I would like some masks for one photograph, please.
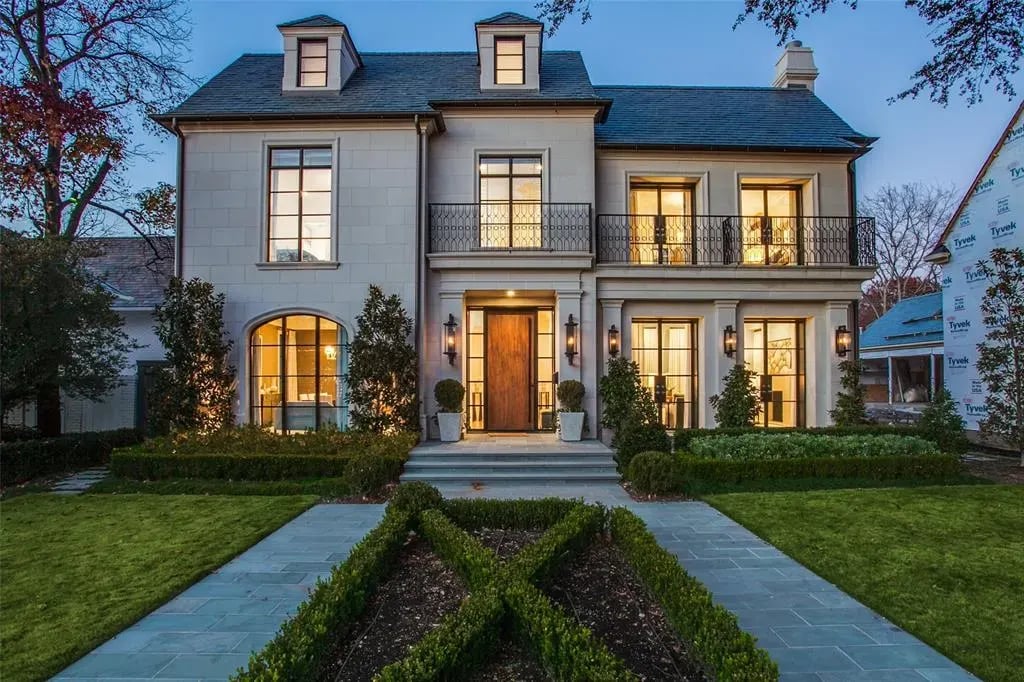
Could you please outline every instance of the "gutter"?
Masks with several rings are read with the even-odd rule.
[[[246,114],[236,113],[221,113],[194,115],[167,114],[150,116],[151,120],[173,132],[178,122],[234,122],[301,121],[320,120],[324,121],[351,120],[405,120],[426,117],[435,119],[439,131],[445,131],[444,122],[440,112],[420,111],[402,111],[398,112],[342,112],[278,113],[250,113]]]
[[[177,147],[175,205],[175,242],[174,255],[175,259],[173,272],[176,277],[181,277],[183,270],[183,228],[184,206],[184,194],[185,154],[184,137],[177,123],[177,119],[172,116],[169,129],[177,136]]]
[[[599,150],[612,151],[630,151],[634,152],[667,151],[690,152],[696,151],[717,152],[736,152],[749,153],[760,152],[781,153],[832,154],[853,155],[856,159],[871,150],[865,147],[849,148],[817,147],[792,147],[782,146],[722,145],[676,144],[609,143],[595,142],[595,148]]]

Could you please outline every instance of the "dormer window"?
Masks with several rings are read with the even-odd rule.
[[[501,85],[521,85],[525,83],[525,40],[523,36],[495,36],[495,83]]]
[[[299,53],[299,62],[298,83],[300,87],[323,87],[327,86],[328,66],[328,41],[324,39],[300,39],[298,43]]]

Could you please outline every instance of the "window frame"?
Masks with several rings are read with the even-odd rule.
[[[499,35],[494,37],[493,60],[493,78],[495,86],[521,86],[526,84],[525,73],[526,75],[526,62],[525,39],[525,35],[509,36],[505,36]],[[499,55],[498,48],[498,43],[518,43],[520,49],[519,56],[521,61],[519,69],[500,69],[498,66],[498,59]],[[514,73],[518,71],[520,78],[518,82],[513,83],[499,82],[498,77],[498,73]]]
[[[755,426],[768,430],[772,428],[804,428],[806,424],[807,400],[807,319],[796,318],[750,317],[743,319],[741,323],[744,331],[743,347],[741,351],[744,355],[748,350],[747,346],[746,329],[747,325],[760,327],[764,343],[762,348],[754,348],[760,351],[760,367],[756,368],[760,383],[764,381],[763,377],[795,377],[794,421],[794,427],[772,427],[767,402],[763,398],[760,388],[765,384],[759,383],[758,400],[762,407],[762,412],[755,421]],[[789,374],[770,374],[769,367],[768,325],[773,324],[792,324],[795,336],[793,348],[784,350],[793,350],[795,354],[793,372]],[[747,363],[740,357],[745,367]]]
[[[700,322],[699,318],[652,317],[647,316],[630,318],[630,360],[637,362],[636,353],[654,350],[657,355],[657,373],[652,375],[656,384],[667,376],[689,379],[689,386],[692,397],[687,406],[689,413],[691,428],[700,428],[699,416],[700,402],[700,354]],[[690,349],[665,347],[663,329],[666,324],[685,324],[689,326]],[[664,371],[664,355],[667,352],[689,353],[691,373],[666,375]],[[642,345],[642,339],[632,338],[635,324],[657,324],[657,348],[648,348]],[[666,402],[658,406],[659,421],[664,426],[667,422],[668,411],[677,404]],[[674,424],[670,427],[678,429],[683,416],[676,412]]]
[[[515,206],[520,205],[536,205],[538,209],[538,226],[541,243],[531,248],[539,248],[543,246],[543,234],[544,176],[545,161],[543,153],[487,153],[476,155],[477,183],[476,192],[480,218],[479,225],[480,229],[479,244],[481,248],[496,248],[503,249],[524,248],[515,244],[515,229],[516,223]],[[504,225],[508,235],[507,244],[498,246],[483,246],[483,206],[503,206],[507,208],[508,218]],[[484,178],[507,180],[508,198],[504,200],[483,200],[483,190]],[[535,201],[515,199],[515,179],[534,179],[538,181],[539,199]],[[516,160],[529,162],[540,166],[541,170],[534,173],[515,173]],[[507,169],[504,174],[485,173],[481,168],[485,163],[503,161]],[[501,224],[490,220],[486,223],[489,230]]]
[[[329,73],[329,46],[327,38],[301,38],[297,40],[296,88],[326,88],[328,85]],[[323,57],[324,63],[323,71],[318,70],[314,71],[305,71],[303,68],[303,49],[310,45],[323,45],[325,53]],[[304,85],[302,81],[303,74],[321,74],[325,77],[323,85]],[[319,59],[319,57],[307,57],[310,59]]]
[[[266,146],[266,187],[264,193],[265,206],[264,217],[266,228],[262,249],[262,262],[276,267],[304,267],[329,265],[335,262],[335,226],[336,212],[335,197],[336,175],[335,162],[338,154],[335,145],[331,143],[302,143],[296,144],[277,143]],[[330,179],[328,205],[328,260],[303,260],[302,233],[304,178],[306,169],[326,169],[330,171]],[[293,261],[278,260],[272,257],[273,227],[273,174],[273,170],[299,170],[299,177],[296,216],[298,222],[296,236],[298,259]],[[281,151],[299,151],[299,166],[274,166],[274,153]],[[330,161],[325,165],[304,166],[305,152],[313,150],[330,152]]]
[[[739,199],[741,230],[745,227],[744,221],[755,216],[748,215],[743,206],[743,192],[748,191],[761,192],[761,207],[765,214],[761,217],[766,221],[762,227],[762,235],[766,227],[770,229],[771,219],[791,219],[794,223],[795,243],[784,245],[793,248],[794,262],[788,265],[804,265],[804,208],[803,185],[791,183],[774,184],[770,183],[745,182],[741,181],[739,187]],[[795,199],[796,214],[789,216],[777,216],[768,214],[768,192],[775,190],[784,190],[792,193]],[[748,263],[745,259],[744,251],[748,245],[740,234],[740,259],[743,264],[752,265],[777,265],[768,263],[769,250],[765,247],[764,255],[765,263],[754,262]],[[766,243],[762,240],[753,246],[768,247],[771,243]]]

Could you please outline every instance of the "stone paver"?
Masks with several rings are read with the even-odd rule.
[[[324,504],[315,506],[66,669],[55,680],[172,679],[227,679],[234,671],[246,664],[250,653],[263,647],[306,597],[319,578],[328,576],[331,567],[345,558],[353,545],[381,520],[384,505],[344,505]]]
[[[52,491],[57,494],[68,495],[80,494],[94,485],[94,484],[107,477],[109,470],[105,467],[98,467],[85,470],[71,475],[54,484]]]

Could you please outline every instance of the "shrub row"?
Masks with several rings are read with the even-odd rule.
[[[391,569],[407,538],[410,526],[409,513],[389,509],[382,522],[354,547],[348,559],[334,568],[328,580],[319,582],[308,600],[300,605],[295,615],[283,624],[276,637],[261,650],[251,655],[247,669],[239,671],[232,679],[238,682],[277,680],[302,680],[315,679],[325,654],[339,632],[351,624],[363,611],[368,597]]]
[[[661,547],[639,517],[622,508],[611,511],[610,524],[612,538],[637,573],[661,604],[669,621],[681,636],[691,643],[697,656],[713,673],[713,679],[755,682],[778,680],[778,668],[765,651],[757,647],[753,637],[740,629],[734,616],[722,607],[714,604],[710,592],[682,568],[675,557]]]
[[[313,495],[323,498],[342,498],[352,494],[352,487],[345,478],[319,478],[303,480],[257,481],[236,481],[197,479],[172,479],[152,481],[144,481],[113,477],[108,477],[93,485],[89,490],[88,494],[115,494],[136,493],[182,495],[282,496],[289,495]]]
[[[418,439],[418,435],[410,432],[402,432],[388,435],[355,431],[340,431],[334,428],[325,428],[290,434],[281,434],[253,425],[244,425],[207,433],[195,431],[185,431],[150,439],[137,448],[140,452],[168,454],[247,454],[256,452],[267,454],[342,455],[350,456],[363,452],[405,458]]]
[[[903,456],[938,454],[938,448],[934,443],[914,436],[882,435],[853,435],[824,437],[805,433],[762,433],[737,435],[722,435],[690,440],[689,453],[696,457],[708,459],[753,461],[789,459]]]
[[[69,434],[54,438],[41,438],[0,443],[0,485],[6,486],[22,483],[34,478],[98,465],[106,463],[113,449],[140,442],[142,437],[137,429],[120,429],[111,431]]]
[[[493,583],[499,570],[500,562],[495,554],[476,539],[454,524],[439,511],[434,509],[423,512],[420,516],[419,527],[435,551],[461,575],[472,589],[482,589]]]
[[[547,498],[538,500],[473,500],[457,499],[445,500],[443,508],[445,515],[462,528],[473,529],[489,527],[521,530],[549,528],[567,515],[571,510],[579,505],[579,501],[557,498]]]
[[[506,570],[510,580],[520,580],[532,583],[546,580],[566,558],[587,546],[602,529],[604,522],[604,514],[600,507],[579,504],[562,519],[549,528],[542,537],[519,552],[508,564]]]
[[[773,434],[796,433],[821,436],[884,435],[896,435],[926,437],[916,426],[906,425],[878,425],[867,424],[851,426],[805,427],[789,428],[774,428],[767,430],[761,427],[722,427],[711,429],[678,429],[673,436],[674,447],[677,452],[690,450],[691,442],[698,439],[716,436],[734,436],[754,433],[761,434]],[[643,448],[647,450],[666,449],[668,448]]]

